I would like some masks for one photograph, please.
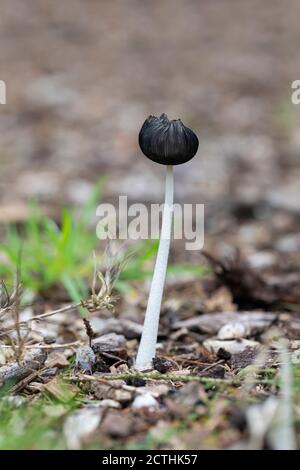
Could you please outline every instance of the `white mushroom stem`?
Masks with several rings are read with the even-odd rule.
[[[140,370],[146,370],[153,369],[152,360],[155,356],[161,305],[166,275],[172,228],[173,206],[174,189],[173,170],[173,166],[167,166],[165,192],[165,200],[163,214],[160,241],[155,266],[149,295],[143,330],[136,361],[135,367]]]

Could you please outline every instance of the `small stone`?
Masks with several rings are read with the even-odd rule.
[[[132,398],[132,394],[130,391],[119,389],[115,390],[113,396],[115,401],[122,403],[130,402]]]
[[[300,235],[296,235],[292,234],[294,235],[287,235],[279,239],[275,244],[275,248],[279,251],[283,253],[290,253],[299,251],[300,247]]]
[[[254,334],[261,333],[267,329],[274,322],[277,317],[276,313],[268,312],[253,311],[229,312],[223,311],[220,313],[212,313],[200,315],[184,320],[176,322],[173,326],[174,329],[188,328],[186,329],[202,333],[207,333],[211,335],[217,334],[220,329],[225,325],[237,322],[246,326],[249,330],[249,334]]]
[[[99,402],[98,406],[105,408],[112,408],[119,409],[121,407],[120,403],[115,400],[109,399],[104,399],[100,401]]]
[[[218,335],[218,339],[223,340],[242,338],[246,336],[247,336],[248,330],[246,325],[239,322],[232,322],[234,323],[229,323],[225,325],[219,330]]]
[[[45,344],[50,345],[48,344],[52,344],[56,342],[56,337],[53,335],[48,335],[44,337],[44,340]]]
[[[134,430],[134,422],[133,417],[126,413],[116,410],[111,409],[106,413],[101,425],[101,429],[104,434],[109,436],[113,438],[125,438],[132,435]]]
[[[222,359],[226,361],[230,360],[231,356],[232,357],[231,353],[230,353],[222,348],[220,348],[217,353],[217,357],[220,359]]]
[[[129,403],[132,399],[133,393],[127,390],[123,390],[122,388],[113,388],[119,385],[121,386],[125,383],[121,381],[118,385],[118,381],[114,381],[113,387],[108,384],[97,382],[92,383],[91,388],[92,392],[98,400],[105,400],[107,399],[116,401],[120,403]]]
[[[146,393],[137,396],[134,400],[132,404],[132,408],[135,409],[149,408],[154,410],[159,408],[159,404],[157,401],[150,393],[146,392]]]
[[[92,374],[93,370],[93,367],[96,361],[96,358],[94,352],[89,346],[84,346],[86,347],[79,347],[76,353],[75,368],[78,371],[88,372],[88,373]]]
[[[138,378],[129,378],[128,380],[127,378],[126,384],[130,386],[138,387],[142,387],[146,385],[146,381],[144,379]]]
[[[110,333],[95,339],[92,346],[93,350],[95,353],[102,352],[111,352],[116,351],[120,349],[125,346],[126,342],[124,335],[120,335],[115,333]]]
[[[234,354],[238,354],[244,351],[248,348],[254,349],[259,347],[259,343],[255,341],[245,339],[237,340],[227,340],[211,339],[207,339],[203,344],[205,348],[214,353],[217,354],[220,349],[222,349],[233,355]]]
[[[156,357],[152,359],[154,369],[161,373],[165,373],[172,369],[172,363],[168,360],[166,358],[160,357]]]
[[[64,423],[63,430],[67,445],[68,449],[80,449],[85,440],[87,440],[90,435],[95,432],[101,421],[103,412],[99,407],[89,406],[84,408],[77,411],[71,415],[67,417]]]
[[[58,368],[56,367],[53,367],[49,368],[41,372],[40,376],[44,378],[54,377],[57,373],[58,372]]]
[[[247,257],[247,262],[251,268],[255,269],[260,270],[268,268],[272,266],[276,263],[276,256],[271,252],[266,251],[262,251],[253,254]]]
[[[272,208],[279,209],[287,211],[298,214],[300,213],[300,207],[298,202],[300,198],[300,192],[297,186],[290,185],[288,186],[283,186],[271,191],[267,194],[267,201]]]

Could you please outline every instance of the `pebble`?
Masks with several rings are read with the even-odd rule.
[[[281,238],[276,242],[275,247],[277,250],[283,253],[290,253],[294,252],[299,251],[300,247],[300,236],[295,234],[291,235],[287,235]]]
[[[268,268],[272,266],[276,263],[276,256],[271,252],[266,251],[262,251],[250,255],[247,257],[247,261],[250,266],[254,269],[263,269]]]
[[[239,354],[243,352],[248,348],[254,349],[260,346],[258,342],[250,340],[245,339],[235,340],[227,340],[211,339],[207,339],[203,344],[206,349],[213,353],[217,354],[220,349],[222,349],[227,352],[231,354]]]
[[[248,330],[247,326],[244,324],[239,322],[236,322],[232,323],[227,323],[226,325],[222,326],[218,333],[218,339],[223,340],[242,338],[246,337],[247,336]]]
[[[157,401],[150,393],[146,392],[146,393],[137,396],[134,400],[132,404],[132,408],[135,409],[148,408],[153,409],[157,409],[159,408],[159,404]]]

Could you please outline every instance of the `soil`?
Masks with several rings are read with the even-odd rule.
[[[217,2],[189,0],[170,0],[143,2],[137,0],[37,1],[2,0],[0,23],[0,77],[7,85],[7,105],[0,105],[0,234],[8,222],[22,223],[28,216],[28,202],[35,198],[45,212],[57,219],[62,206],[84,206],[98,180],[104,177],[103,202],[117,201],[118,195],[127,195],[129,202],[161,202],[163,197],[164,168],[145,159],[139,149],[136,135],[148,114],[167,113],[170,118],[180,118],[200,136],[199,153],[192,161],[176,169],[175,202],[205,203],[205,253],[184,251],[183,242],[172,243],[171,261],[186,261],[198,265],[206,263],[212,272],[203,280],[170,279],[165,291],[154,376],[131,375],[130,371],[136,351],[146,299],[146,288],[122,295],[117,307],[117,316],[91,314],[86,328],[76,312],[52,317],[47,323],[33,322],[31,344],[40,344],[57,354],[54,346],[46,342],[50,331],[57,342],[70,345],[20,383],[13,391],[30,395],[42,393],[62,399],[57,377],[78,350],[78,344],[90,340],[92,348],[86,347],[76,359],[83,376],[70,373],[68,379],[75,387],[84,384],[91,399],[100,401],[95,422],[89,421],[90,403],[63,426],[67,448],[82,448],[97,440],[109,449],[150,445],[154,448],[277,448],[265,433],[259,445],[250,433],[253,416],[246,407],[257,399],[259,403],[278,392],[278,367],[281,362],[276,339],[280,332],[286,336],[291,357],[300,349],[300,321],[300,108],[291,103],[291,83],[300,78],[299,23],[300,6],[298,0],[258,0]],[[268,370],[244,380],[240,374],[253,363]],[[92,423],[86,434],[73,436],[68,430],[82,421]],[[215,320],[220,313],[234,314],[237,325],[229,327]],[[135,401],[146,388],[146,406]],[[121,374],[116,382],[108,375]],[[198,378],[190,384],[188,376]]]

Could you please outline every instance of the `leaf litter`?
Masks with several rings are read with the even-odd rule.
[[[164,302],[156,357],[153,362],[154,372],[141,374],[133,369],[141,327],[143,296],[134,310],[124,294],[115,306],[107,298],[105,306],[97,295],[82,303],[86,308],[86,316],[82,319],[79,315],[79,305],[69,305],[37,314],[33,305],[24,318],[22,307],[17,325],[21,346],[17,359],[9,337],[15,337],[12,321],[13,298],[2,287],[0,334],[3,333],[1,344],[2,360],[6,363],[0,367],[0,380],[9,398],[22,399],[27,397],[35,402],[45,397],[54,403],[45,408],[48,415],[56,416],[60,422],[58,435],[68,449],[88,448],[98,444],[118,448],[141,446],[177,448],[178,443],[177,434],[182,433],[180,448],[250,448],[278,448],[275,421],[280,409],[280,354],[277,346],[283,330],[290,339],[288,347],[294,358],[299,346],[297,342],[298,320],[285,304],[287,298],[297,301],[297,297],[275,293],[277,297],[261,296],[261,284],[244,262],[224,267],[223,262],[214,260],[214,272],[201,280],[179,281],[168,287],[168,300]],[[252,290],[252,299],[248,294],[245,311],[236,294],[239,280],[242,292]],[[13,404],[17,410],[29,405],[22,402]],[[257,413],[264,423],[258,431]],[[105,287],[101,295],[107,296],[113,293]],[[294,440],[294,435],[290,424],[289,432]],[[241,270],[250,270],[241,276]],[[102,283],[105,276],[98,276]]]

